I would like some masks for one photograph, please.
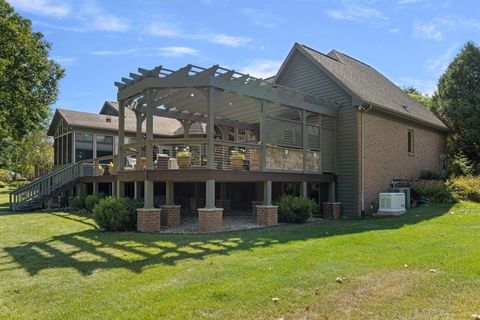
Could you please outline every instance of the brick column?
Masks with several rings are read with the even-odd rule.
[[[223,227],[223,208],[203,208],[198,210],[198,231],[207,233],[208,232],[215,232],[222,231]]]
[[[271,225],[276,225],[278,222],[278,206],[266,205],[257,205],[256,207],[257,219],[256,217],[257,223],[257,224],[270,226]]]
[[[179,205],[165,205],[161,207],[161,225],[164,226],[176,226],[180,225],[180,212],[181,206]]]
[[[137,209],[137,231],[142,232],[147,232],[151,233],[160,231],[161,221],[161,214],[162,210],[155,208],[150,209],[146,209],[140,208],[142,209]]]
[[[253,217],[256,218],[257,216],[257,206],[259,205],[263,205],[263,201],[254,200],[256,201],[251,201],[252,211]]]

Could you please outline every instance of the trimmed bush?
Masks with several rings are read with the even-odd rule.
[[[426,169],[422,169],[420,173],[420,179],[427,180],[440,180],[443,178],[441,174],[438,172]]]
[[[290,195],[284,195],[274,203],[278,206],[279,222],[296,223],[303,223],[307,221],[312,215],[316,207],[316,203],[314,200],[306,198],[294,197]]]
[[[30,183],[29,181],[14,181],[10,183],[10,187],[13,189],[17,189]]]
[[[93,211],[94,208],[97,203],[103,198],[104,198],[104,195],[100,193],[96,193],[98,194],[94,194],[86,196],[85,201],[85,209],[89,211]]]
[[[99,227],[107,231],[123,231],[136,230],[137,214],[136,210],[138,206],[136,201],[126,198],[107,197],[100,200],[95,206],[93,210],[93,218]]]
[[[8,184],[4,181],[0,181],[0,188],[7,188],[8,186]]]
[[[86,209],[86,196],[77,196],[73,198],[72,203],[73,208],[79,209],[81,210]]]
[[[441,203],[447,203],[455,201],[449,188],[444,181],[440,180],[421,180],[411,183],[412,193],[412,197],[417,198],[423,198],[427,199],[432,202]]]
[[[480,202],[480,177],[474,176],[463,176],[459,177],[452,177],[448,182],[449,189],[450,188],[455,199],[460,200],[469,201]]]

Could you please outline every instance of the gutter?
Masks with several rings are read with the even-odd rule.
[[[364,139],[363,120],[363,113],[370,111],[373,107],[371,104],[367,107],[363,105],[359,105],[357,108],[360,113],[360,146],[361,150],[360,159],[360,176],[361,182],[360,186],[361,190],[361,211],[364,212],[365,210],[365,200],[364,173],[364,147],[363,143]]]

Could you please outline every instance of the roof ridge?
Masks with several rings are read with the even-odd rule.
[[[330,56],[327,54],[325,54],[319,51],[304,44],[301,44],[301,46],[303,46],[305,48],[315,52],[327,58],[331,59],[335,61],[340,62],[339,60],[335,58]]]
[[[375,70],[377,70],[368,64],[347,54],[341,52],[336,50],[333,50],[339,54],[357,62],[366,66]]]

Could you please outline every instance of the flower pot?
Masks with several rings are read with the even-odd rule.
[[[103,176],[104,172],[103,168],[98,168],[97,171],[97,176]]]
[[[241,170],[243,167],[244,160],[240,158],[231,158],[230,161],[231,164],[233,169],[236,170]]]
[[[191,157],[177,157],[177,163],[180,169],[187,169],[191,167]]]

